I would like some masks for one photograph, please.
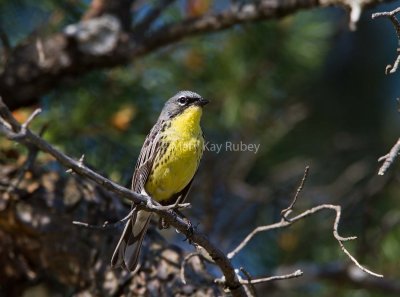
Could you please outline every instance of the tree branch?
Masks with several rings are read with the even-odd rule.
[[[398,54],[396,59],[393,65],[387,65],[385,69],[385,74],[391,74],[395,73],[399,65],[400,59],[400,23],[396,16],[400,11],[400,7],[388,12],[380,12],[372,14],[372,19],[380,18],[385,17],[389,19],[392,23],[396,31],[398,41],[398,45],[397,52]]]
[[[237,255],[251,240],[257,233],[290,226],[297,221],[320,211],[326,209],[334,210],[336,214],[335,219],[333,226],[333,234],[343,252],[344,252],[355,265],[363,271],[373,276],[378,277],[383,277],[383,275],[373,272],[369,270],[360,264],[357,260],[345,247],[343,243],[345,241],[349,241],[358,238],[354,236],[350,237],[343,237],[339,235],[338,230],[341,214],[341,208],[339,205],[335,205],[325,204],[314,207],[292,218],[288,218],[288,216],[291,212],[297,200],[299,195],[303,188],[308,175],[309,170],[309,166],[306,166],[302,179],[294,197],[288,208],[282,210],[281,215],[281,221],[274,224],[256,227],[253,231],[249,233],[237,247],[226,256],[231,259]]]
[[[85,166],[81,160],[77,161],[67,156],[55,148],[38,136],[29,130],[26,123],[21,125],[15,120],[7,107],[0,98],[0,114],[2,118],[0,122],[0,131],[9,139],[27,146],[34,146],[45,152],[49,153],[63,165],[81,176],[92,180],[110,191],[128,199],[135,203],[140,203],[139,207],[147,211],[155,213],[164,219],[167,224],[171,225],[184,235],[194,244],[203,247],[221,270],[226,280],[225,285],[231,292],[233,296],[245,296],[243,285],[241,284],[231,263],[224,253],[211,243],[205,235],[192,229],[189,223],[174,213],[166,209],[148,206],[147,202],[152,198],[134,192],[117,184]],[[6,125],[9,121],[13,124]],[[152,203],[157,204],[153,200]]]
[[[398,45],[397,50],[397,57],[393,65],[387,65],[385,71],[386,74],[390,73],[391,75],[397,71],[400,61],[400,23],[396,16],[400,11],[400,7],[388,12],[380,12],[372,14],[372,19],[380,18],[385,17],[389,19],[392,23],[396,31]],[[399,153],[400,149],[400,137],[395,145],[391,149],[389,153],[379,158],[378,162],[384,161],[378,172],[378,175],[384,175],[387,170],[392,164]]]
[[[246,280],[241,280],[241,283],[244,284],[256,284],[268,282],[278,280],[283,280],[300,277],[301,275],[302,277],[303,273],[301,270],[297,270],[294,272],[289,274],[273,276],[269,277],[261,278]]]
[[[384,175],[387,170],[392,164],[398,155],[400,150],[400,137],[397,142],[395,144],[391,149],[389,153],[383,156],[378,159],[378,162],[384,161],[382,165],[379,170],[378,175]]]
[[[41,52],[46,58],[46,64],[40,63],[36,42],[32,41],[18,47],[11,51],[0,77],[0,94],[9,108],[13,109],[37,102],[40,96],[51,90],[66,78],[72,78],[96,69],[108,68],[127,64],[138,57],[191,36],[224,30],[239,24],[254,22],[282,17],[300,10],[331,5],[347,6],[355,1],[343,0],[264,0],[239,6],[233,4],[223,11],[209,14],[196,18],[186,19],[165,25],[145,34],[143,38],[136,40],[135,36],[126,31],[123,19],[118,18],[119,14],[113,14],[113,9],[106,10],[100,9],[101,13],[95,12],[95,16],[101,15],[100,19],[110,14],[116,15],[121,25],[119,29],[111,32],[115,43],[100,54],[96,52],[85,51],[85,40],[74,35],[59,33],[41,39]],[[92,39],[101,41],[104,35],[109,36],[110,32],[109,26],[97,22],[98,29],[92,37]],[[146,28],[150,27],[147,21],[153,22],[170,1],[164,0],[146,19]],[[367,5],[380,3],[380,0],[358,0],[357,4],[360,10]],[[97,19],[90,16],[83,21],[72,26],[80,28]],[[134,27],[131,32],[136,32]],[[137,25],[142,26],[143,22]],[[130,1],[120,1],[125,3]]]

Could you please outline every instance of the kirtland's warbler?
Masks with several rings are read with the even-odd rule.
[[[163,205],[169,205],[179,201],[180,203],[184,201],[189,191],[203,153],[204,140],[200,124],[202,109],[209,101],[190,91],[180,91],[166,102],[158,119],[145,140],[136,165],[132,180],[132,190],[138,193],[145,194]],[[134,209],[132,215],[127,222],[112,257],[111,263],[112,267],[122,267],[127,270],[134,271],[138,263],[140,248],[150,220],[153,213]]]

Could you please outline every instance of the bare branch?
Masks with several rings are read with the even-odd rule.
[[[379,278],[383,278],[383,275],[381,274],[376,273],[370,270],[369,270],[362,265],[356,260],[354,256],[351,255],[349,251],[345,248],[342,241],[338,240],[340,246],[342,250],[351,260],[356,266],[366,273]]]
[[[34,110],[34,112],[30,114],[30,115],[26,121],[21,125],[22,130],[27,129],[32,121],[33,121],[33,119],[39,115],[42,111],[39,107],[38,109]]]
[[[264,226],[260,226],[256,228],[231,252],[227,255],[230,260],[240,251],[244,248],[257,233],[271,230],[281,228],[287,227],[300,220],[315,213],[328,209],[330,210],[334,210],[336,214],[334,223],[333,228],[333,234],[335,238],[338,242],[340,246],[343,251],[350,259],[353,263],[363,271],[371,275],[378,277],[383,277],[383,275],[375,273],[369,270],[360,264],[343,245],[343,242],[356,239],[354,236],[350,237],[343,237],[339,235],[338,230],[338,226],[340,221],[341,213],[341,207],[337,205],[324,204],[312,208],[288,220],[282,218],[280,222],[273,224]]]
[[[398,156],[400,149],[400,138],[399,138],[395,145],[391,148],[390,152],[384,156],[380,157],[378,160],[378,162],[384,161],[384,162],[380,168],[378,174],[379,175],[384,175],[387,170],[391,165],[394,161],[397,156]]]
[[[79,162],[80,165],[83,166],[83,164],[85,156],[83,153],[82,155],[78,162]]]
[[[399,64],[400,62],[400,23],[396,16],[396,14],[400,12],[400,7],[392,11],[386,12],[381,12],[372,14],[372,19],[374,19],[384,17],[388,18],[392,23],[396,31],[398,41],[398,45],[397,52],[398,53],[397,57],[393,66],[389,64],[389,65],[386,66],[385,70],[385,74],[392,74],[396,72]]]
[[[400,62],[400,48],[398,48],[397,51],[398,55],[393,65],[393,66],[389,64],[386,66],[385,71],[386,76],[388,73],[391,74],[395,73],[396,72]]]
[[[201,34],[220,31],[231,27],[235,25],[259,21],[265,19],[270,19],[278,17],[282,17],[295,11],[302,8],[310,8],[318,5],[316,2],[311,0],[301,1],[268,1],[264,0],[256,3],[248,3],[241,5],[233,5],[221,12],[213,14],[207,14],[200,17],[187,19],[182,21],[169,24],[162,27],[154,31],[148,39],[144,40],[142,45],[137,46],[133,51],[135,56],[144,54],[157,48],[164,45],[176,42],[186,37]]]
[[[258,278],[249,280],[240,279],[240,283],[244,285],[255,284],[263,283],[278,280],[282,280],[300,277],[301,275],[302,277],[303,273],[301,270],[297,270],[294,272],[289,274],[273,276],[269,277],[262,278]],[[219,284],[224,284],[225,282],[224,277],[215,280],[215,282]]]
[[[245,280],[241,280],[241,283],[244,284],[250,284],[248,283],[255,284],[264,283],[266,282],[278,280],[283,280],[288,279],[295,278],[299,277],[303,275],[303,272],[300,270],[296,270],[296,271],[290,274],[274,276],[262,278],[252,279],[251,281]]]
[[[210,242],[206,236],[191,227],[187,221],[175,213],[165,209],[161,209],[157,207],[148,207],[147,202],[152,199],[144,195],[141,195],[119,185],[95,172],[80,162],[73,159],[60,152],[40,137],[33,133],[28,129],[22,129],[22,127],[15,119],[5,104],[0,100],[0,114],[2,121],[0,121],[0,131],[8,138],[27,146],[33,146],[41,150],[50,154],[66,167],[71,169],[77,174],[83,177],[88,178],[110,191],[128,199],[135,203],[139,204],[138,207],[157,214],[169,225],[171,225],[188,238],[190,242],[202,247],[209,255],[222,272],[226,279],[225,285],[230,291],[233,296],[246,296],[243,286],[239,281],[238,277],[230,261],[222,251]],[[78,225],[83,225],[90,228],[88,224],[77,222]],[[12,124],[6,125],[8,119]],[[153,204],[158,206],[154,200]]]
[[[309,171],[309,167],[308,164],[305,168],[304,172],[303,177],[298,188],[297,189],[296,193],[289,207],[281,211],[281,215],[285,220],[292,210],[296,202],[298,197],[304,186],[306,180],[308,176]]]
[[[254,285],[254,283],[252,283],[253,278],[252,277],[248,271],[242,267],[241,266],[239,270],[245,275],[247,281],[246,288],[248,288],[248,290],[247,295],[250,297],[255,297],[257,296],[256,291]],[[240,281],[242,281],[241,278]]]
[[[75,225],[86,228],[91,229],[100,229],[100,230],[117,228],[118,227],[132,217],[132,215],[136,209],[134,209],[130,211],[128,215],[125,216],[125,217],[114,223],[110,224],[108,222],[104,222],[104,224],[100,226],[98,225],[92,225],[84,222],[76,221],[71,222]]]
[[[397,53],[398,53],[397,57],[393,66],[389,64],[386,67],[385,73],[388,74],[388,73],[392,74],[396,72],[398,67],[400,63],[400,23],[396,16],[400,11],[400,7],[388,12],[381,12],[372,14],[372,19],[384,17],[388,18],[392,23],[396,31],[398,44]],[[384,175],[387,170],[391,165],[395,159],[398,155],[400,150],[400,137],[395,145],[391,149],[389,153],[379,158],[378,162],[384,161],[378,172],[378,175]]]
[[[392,22],[395,28],[397,35],[398,39],[400,39],[400,24],[396,17],[396,14],[400,12],[400,6],[392,11],[388,12],[380,12],[372,14],[372,19],[381,18],[381,17],[385,17],[389,18]]]
[[[338,0],[321,1],[311,0],[294,0],[290,1],[270,0],[256,1],[239,6],[233,4],[223,11],[207,14],[200,17],[181,20],[158,28],[138,40],[126,30],[126,24],[130,24],[125,16],[129,11],[129,0],[119,1],[94,0],[101,4],[99,9],[95,9],[95,13],[83,21],[93,20],[93,16],[103,16],[107,14],[117,15],[122,25],[122,30],[114,30],[112,36],[113,46],[104,51],[83,51],[86,47],[83,41],[61,32],[41,39],[39,55],[34,42],[17,47],[10,54],[10,60],[14,63],[6,63],[4,70],[0,75],[0,93],[8,106],[12,109],[37,102],[40,96],[52,89],[65,78],[72,78],[96,69],[108,68],[126,64],[141,56],[194,35],[220,31],[242,24],[278,18],[294,13],[302,9],[308,9],[330,5],[349,6],[348,1]],[[110,27],[101,25],[101,30],[96,31],[93,41],[110,35]],[[151,21],[158,16],[160,9],[156,9],[149,15],[146,22]],[[361,1],[363,5],[380,3],[379,0]],[[160,8],[164,7],[171,1],[161,0]],[[40,62],[43,55],[46,59],[45,68]],[[71,28],[79,28],[83,23],[72,24]],[[114,9],[115,3],[121,3],[120,7]],[[26,71],[17,71],[17,69],[26,69]],[[134,33],[135,28],[131,28]]]
[[[152,205],[148,206],[150,209],[163,211],[168,210],[183,209],[192,207],[190,203],[182,203],[183,204],[164,205],[166,206],[160,205]]]

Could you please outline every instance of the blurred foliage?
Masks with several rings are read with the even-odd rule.
[[[311,173],[304,192],[296,208],[300,210],[321,203],[343,204],[343,221],[340,231],[343,235],[358,235],[358,241],[347,245],[369,267],[395,279],[400,279],[398,255],[400,250],[398,166],[393,167],[386,179],[377,178],[377,158],[385,153],[395,140],[397,120],[387,114],[393,114],[396,78],[385,78],[382,73],[394,49],[390,25],[369,21],[368,12],[355,33],[348,32],[344,14],[336,10],[325,9],[300,12],[281,20],[238,26],[228,31],[189,39],[137,60],[126,66],[97,72],[65,82],[42,99],[44,113],[34,124],[35,130],[45,123],[50,123],[44,137],[78,159],[84,153],[86,162],[123,184],[128,184],[138,154],[145,136],[156,120],[165,100],[181,89],[194,90],[212,101],[205,111],[203,123],[205,136],[211,143],[240,142],[261,144],[258,154],[246,152],[206,152],[192,195],[194,206],[191,215],[212,238],[220,241],[223,248],[228,250],[237,244],[253,227],[278,221],[280,210],[286,207],[298,184],[306,164],[311,164]],[[237,257],[235,264],[246,267],[253,275],[271,273],[281,265],[295,265],[300,262],[325,263],[347,260],[331,234],[333,214],[321,213],[295,225],[290,229],[260,235]],[[77,20],[88,5],[87,1],[0,1],[0,24],[8,33],[14,44],[26,38],[30,33],[47,34]],[[325,282],[311,282],[292,294],[290,290],[277,291],[274,296],[386,296],[382,293]],[[169,10],[165,20],[200,15],[212,7],[211,0],[199,3],[183,1]],[[379,237],[385,221],[390,226],[388,231]],[[23,119],[30,110],[16,111]]]

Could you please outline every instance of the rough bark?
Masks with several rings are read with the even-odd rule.
[[[167,242],[153,229],[149,232],[142,265],[140,271],[133,277],[125,272],[110,269],[109,260],[121,230],[117,228],[98,230],[84,228],[71,224],[75,219],[101,225],[106,221],[113,222],[121,218],[129,211],[129,207],[121,203],[119,198],[103,190],[92,183],[74,175],[47,170],[38,165],[24,173],[24,178],[16,187],[12,186],[20,171],[20,164],[3,164],[0,168],[0,255],[0,296],[21,296],[25,291],[42,290],[49,296],[62,292],[70,292],[78,296],[146,296],[210,296],[218,288],[212,285],[211,279],[203,273],[199,262],[191,261],[186,270],[186,276],[191,282],[185,286],[180,279],[180,264],[185,256],[183,251]]]
[[[135,28],[129,28],[130,20],[130,15],[136,15],[128,9],[133,1],[118,1],[119,5],[115,6],[104,1],[93,1],[92,6],[84,16],[81,23],[75,25],[81,29],[97,19],[106,16],[113,15],[118,21],[120,26],[115,30],[110,32],[106,23],[91,23],[91,28],[96,28],[92,33],[88,41],[87,36],[82,37],[77,34],[68,34],[68,30],[51,35],[38,38],[32,37],[10,51],[6,62],[0,75],[0,94],[7,105],[12,109],[37,103],[40,97],[53,89],[66,79],[73,79],[96,69],[108,68],[125,65],[143,55],[186,38],[201,34],[220,31],[240,24],[280,18],[303,9],[308,9],[333,5],[338,5],[353,10],[361,11],[365,6],[380,3],[380,0],[326,0],[322,1],[314,0],[266,0],[240,6],[232,6],[223,11],[214,13],[211,12],[199,17],[183,19],[174,23],[170,23],[156,29],[151,28],[152,23],[159,17],[171,1],[161,1],[160,7],[154,9],[144,23],[139,23]],[[109,47],[99,52],[96,48],[108,37],[115,38],[116,42]]]

